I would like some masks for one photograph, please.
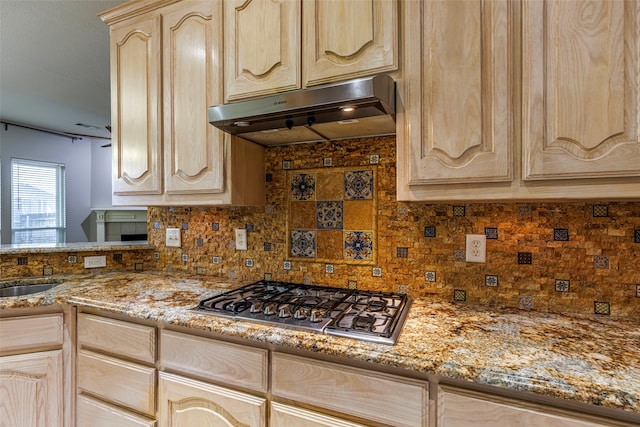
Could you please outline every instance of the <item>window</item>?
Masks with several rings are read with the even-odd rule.
[[[65,170],[64,165],[18,159],[12,159],[11,164],[11,210],[12,244],[33,243],[64,243],[66,235],[65,186]]]

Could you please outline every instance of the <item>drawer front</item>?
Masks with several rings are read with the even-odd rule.
[[[189,374],[219,382],[231,384],[235,387],[242,387],[261,392],[267,392],[267,376],[268,350],[258,349],[170,331],[163,330],[161,334],[160,355],[161,368]]]
[[[363,424],[358,424],[331,416],[295,407],[274,402],[271,404],[270,419],[270,427],[288,427],[292,426],[301,427],[367,427]]]
[[[30,349],[57,347],[61,347],[63,343],[63,336],[64,332],[63,323],[63,317],[62,313],[53,314],[0,319],[0,353],[7,353]]]
[[[428,389],[426,381],[421,381],[349,367],[333,363],[317,361],[281,353],[274,353],[272,373],[272,395],[383,423],[398,426],[427,426]]]
[[[84,347],[89,347],[148,363],[154,363],[156,351],[155,328],[89,314],[81,313],[78,317],[77,331],[79,344]]]
[[[150,416],[155,416],[155,369],[124,361],[85,350],[79,350],[77,358],[77,379],[78,389],[115,403],[132,409]]]
[[[77,399],[77,427],[156,427],[156,422],[114,406],[109,405],[81,394]]]

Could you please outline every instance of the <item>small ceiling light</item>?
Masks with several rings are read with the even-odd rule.
[[[237,121],[233,123],[234,126],[239,127],[248,127],[252,124],[248,121]]]
[[[352,112],[356,110],[356,107],[354,106],[344,106],[340,108],[341,111],[346,112]]]

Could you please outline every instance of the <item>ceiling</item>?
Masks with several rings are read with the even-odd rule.
[[[59,132],[109,138],[110,134],[104,127],[110,125],[109,28],[97,17],[98,13],[122,3],[122,1],[84,0],[71,1],[63,0],[34,1],[30,0],[0,0],[0,120]],[[98,129],[80,126],[76,123],[94,126]]]

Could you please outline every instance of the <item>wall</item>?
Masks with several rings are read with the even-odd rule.
[[[58,163],[64,164],[66,173],[67,223],[67,242],[87,242],[87,237],[80,225],[90,213],[90,208],[96,203],[103,207],[110,207],[111,182],[110,149],[98,148],[106,141],[86,138],[74,141],[68,138],[9,125],[6,130],[4,124],[0,129],[2,186],[1,190],[2,216],[2,244],[10,243],[10,196],[10,167],[12,158],[18,158]],[[97,173],[93,173],[92,166],[95,160],[97,164]]]
[[[389,137],[328,143],[297,145],[267,149],[267,205],[262,207],[185,208],[149,208],[149,243],[157,247],[152,268],[252,280],[262,279],[267,274],[274,279],[336,286],[393,291],[407,287],[411,296],[429,295],[468,304],[497,304],[527,309],[632,317],[640,317],[640,230],[640,203],[618,203],[603,201],[579,203],[422,204],[396,202],[395,197],[395,138]],[[287,256],[288,171],[329,167],[337,169],[355,166],[371,166],[372,156],[378,156],[376,193],[377,211],[377,259],[374,265],[318,262]],[[488,234],[486,263],[478,264],[464,262],[465,234]],[[164,244],[166,227],[182,227],[183,248],[167,248]],[[248,251],[237,251],[234,247],[234,228],[248,228]],[[519,253],[531,254],[531,264],[518,264]]]

